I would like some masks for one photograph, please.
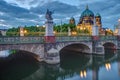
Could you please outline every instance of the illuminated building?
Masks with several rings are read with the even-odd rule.
[[[70,20],[69,19],[69,24],[74,24],[75,26],[75,20],[72,16]]]
[[[86,8],[82,13],[80,17],[79,21],[77,25],[77,29],[84,30],[88,30],[91,35],[92,31],[92,25],[93,27],[95,23],[97,27],[98,25],[99,31],[100,34],[102,28],[101,17],[99,13],[97,13],[94,17],[94,13],[90,10],[89,9],[87,5]]]

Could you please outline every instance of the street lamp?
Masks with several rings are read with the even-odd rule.
[[[39,30],[38,35],[40,35],[41,30],[39,25],[37,24],[36,26]]]
[[[45,25],[43,25],[43,28],[45,28]]]
[[[62,19],[61,21],[61,25],[60,28],[61,26],[60,31],[61,36],[62,34]]]
[[[25,36],[25,35],[27,32],[28,31],[23,29],[25,28],[21,27],[20,28],[20,36]]]

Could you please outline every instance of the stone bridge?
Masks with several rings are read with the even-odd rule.
[[[0,48],[1,52],[3,50],[21,50],[31,52],[37,54],[39,57],[40,61],[44,60],[45,61],[49,63],[57,63],[55,62],[59,63],[60,61],[60,54],[59,54],[61,50],[65,49],[66,50],[73,50],[79,52],[91,54],[99,54],[104,55],[104,47],[112,49],[120,49],[120,42],[118,37],[116,36],[99,36],[99,39],[93,39],[93,37],[89,36],[72,36],[68,37],[68,36],[66,37],[55,37],[55,42],[51,43],[52,42],[46,42],[44,38],[45,37],[0,37]]]

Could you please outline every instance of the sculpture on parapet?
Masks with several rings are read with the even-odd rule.
[[[48,9],[47,8],[46,16],[45,16],[47,20],[53,20],[52,16],[53,12]]]

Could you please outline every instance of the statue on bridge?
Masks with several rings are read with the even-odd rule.
[[[52,17],[53,11],[50,11],[48,8],[45,16],[47,20],[52,20],[53,18]]]

